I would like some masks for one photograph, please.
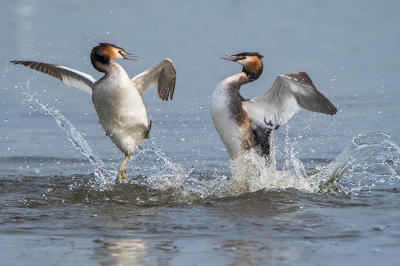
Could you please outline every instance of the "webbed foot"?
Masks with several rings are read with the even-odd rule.
[[[129,182],[129,179],[126,173],[126,168],[128,163],[130,159],[130,155],[126,153],[125,156],[125,157],[118,171],[118,176],[116,180],[116,184],[121,184],[127,182]]]

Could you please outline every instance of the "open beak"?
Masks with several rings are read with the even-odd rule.
[[[134,57],[138,57],[140,56],[126,53],[123,53],[125,54],[121,53],[122,57],[125,59],[133,61],[139,61],[138,59],[132,58]]]
[[[221,54],[232,58],[229,58],[219,57],[224,60],[236,62],[236,61],[240,60],[240,58],[236,56],[224,53],[221,53]]]

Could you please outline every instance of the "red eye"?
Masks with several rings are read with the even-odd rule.
[[[120,49],[118,52],[119,53],[121,53]]]

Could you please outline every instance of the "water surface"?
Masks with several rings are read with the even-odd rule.
[[[291,265],[335,265],[342,264],[365,265],[397,265],[400,233],[398,194],[399,93],[397,77],[400,70],[400,57],[398,51],[400,2],[337,1],[333,3],[316,1],[246,1],[201,1],[196,3],[151,1],[139,3],[128,1],[44,1],[20,0],[2,4],[0,42],[3,53],[0,114],[0,209],[1,257],[4,265],[100,265]],[[260,166],[254,158],[245,158],[231,167],[228,155],[213,126],[210,114],[210,96],[220,80],[241,70],[240,66],[218,59],[221,52],[233,54],[246,51],[264,54],[264,73],[259,80],[242,88],[243,97],[253,97],[267,90],[279,74],[306,71],[320,91],[334,103],[340,111],[333,117],[301,111],[275,133],[276,166],[257,173],[247,171],[252,163]],[[129,164],[128,172],[132,184],[112,185],[113,171],[118,168],[123,156],[106,136],[98,121],[89,95],[61,84],[58,80],[23,67],[7,64],[11,60],[34,60],[64,65],[90,74],[97,79],[102,76],[90,66],[89,51],[99,42],[113,43],[141,56],[141,62],[118,62],[132,75],[138,74],[166,57],[173,59],[178,74],[177,85],[173,102],[161,102],[154,91],[146,92],[144,99],[153,123],[151,138]]]

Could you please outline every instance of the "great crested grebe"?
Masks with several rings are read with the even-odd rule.
[[[213,93],[211,107],[212,118],[216,128],[228,152],[231,159],[237,158],[240,153],[255,147],[261,156],[269,157],[270,151],[270,147],[269,138],[272,131],[288,121],[301,107],[310,111],[332,115],[336,114],[337,110],[333,104],[322,94],[318,91],[309,76],[304,72],[300,72],[296,74],[287,74],[278,76],[270,89],[260,96],[247,100],[242,97],[239,91],[242,85],[249,83],[256,80],[261,76],[263,69],[262,56],[258,53],[250,53],[247,52],[234,55],[223,54],[231,58],[220,58],[222,59],[235,62],[243,66],[242,72],[227,78],[220,82]]]
[[[130,78],[123,68],[118,64],[110,60],[115,59],[124,59],[136,61],[135,56],[126,52],[123,48],[107,43],[101,43],[92,49],[90,58],[92,64],[95,69],[105,74],[102,78],[96,81],[91,75],[63,66],[32,61],[11,61],[11,63],[27,66],[33,69],[50,75],[57,78],[67,85],[86,91],[92,95],[92,100],[102,126],[106,133],[117,147],[126,155],[119,169],[117,181],[121,183],[128,178],[125,170],[130,159],[130,155],[143,143],[148,139],[152,123],[148,118],[146,108],[141,95],[148,90],[157,85],[159,97],[163,100],[172,100],[176,81],[176,71],[173,62],[169,59],[164,59],[153,67],[134,77]]]

